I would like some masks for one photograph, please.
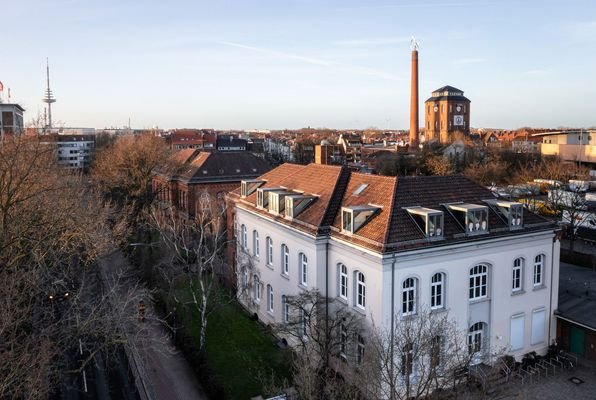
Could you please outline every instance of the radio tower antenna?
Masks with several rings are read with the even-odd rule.
[[[50,84],[49,63],[48,58],[46,58],[46,68],[47,88],[44,94],[42,101],[47,104],[47,113],[48,119],[47,128],[52,128],[52,123],[51,104],[57,101],[56,100],[53,95],[53,93],[50,88]]]

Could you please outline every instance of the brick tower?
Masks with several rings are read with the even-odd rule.
[[[415,38],[412,38],[411,45],[412,52],[411,57],[411,91],[410,114],[410,119],[409,142],[410,149],[414,149],[418,147],[419,114],[418,79],[418,43]]]
[[[468,136],[470,132],[470,100],[465,97],[463,91],[451,86],[444,86],[432,92],[432,96],[425,102],[425,136],[426,142],[436,140],[443,144],[449,143],[453,133],[460,132]]]

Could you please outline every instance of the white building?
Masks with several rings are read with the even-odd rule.
[[[468,336],[470,348],[478,352],[478,358],[502,350],[519,358],[527,352],[545,353],[556,334],[553,313],[558,299],[559,245],[553,224],[524,209],[519,203],[495,200],[491,192],[462,176],[388,177],[352,173],[343,167],[313,164],[305,166],[285,164],[254,180],[243,182],[241,189],[231,194],[238,242],[256,261],[255,275],[241,277],[240,286],[250,279],[254,283],[247,306],[256,304],[258,318],[267,324],[283,321],[286,316],[285,298],[308,288],[318,288],[321,293],[344,303],[378,327],[387,327],[406,316],[428,309],[438,313],[446,312]]]
[[[534,134],[533,137],[542,137],[542,142],[540,145],[540,151],[543,156],[556,156],[565,161],[570,161],[582,163],[596,163],[596,130],[574,130],[568,131],[549,132]]]
[[[85,169],[89,167],[95,152],[95,131],[85,128],[66,128],[58,134],[48,134],[39,136],[42,142],[55,145],[57,154],[57,160],[59,165],[69,168],[78,169]]]

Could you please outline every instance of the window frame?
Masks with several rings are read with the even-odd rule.
[[[468,300],[473,301],[482,300],[488,298],[488,279],[489,269],[488,265],[484,264],[477,264],[469,270],[469,293]],[[475,270],[481,268],[484,270],[481,272],[474,272]],[[479,291],[479,295],[475,294]]]
[[[534,260],[533,271],[533,287],[540,287],[544,285],[545,258],[544,254],[540,254],[535,256]]]
[[[355,273],[356,277],[355,281],[356,281],[356,293],[355,303],[356,307],[361,308],[359,309],[366,310],[366,277],[362,271],[356,271]]]
[[[267,310],[269,313],[273,313],[274,311],[273,306],[274,308],[274,294],[272,286],[269,283],[267,286]]]
[[[259,234],[257,230],[253,230],[253,255],[256,257],[260,257],[260,247]]]
[[[406,277],[402,282],[402,316],[406,316],[415,315],[417,310],[416,298],[417,294],[417,278],[413,277]],[[410,287],[409,282],[413,283]],[[408,286],[406,287],[407,282]]]
[[[307,287],[308,285],[308,257],[302,252],[300,252],[299,255],[299,279],[300,285]]]
[[[241,247],[245,250],[247,250],[248,241],[247,234],[247,228],[245,224],[242,224],[241,227]]]
[[[339,285],[339,289],[338,291],[339,297],[345,300],[348,300],[348,283],[349,285],[348,269],[346,265],[342,263],[338,264],[339,279],[338,283]]]
[[[525,261],[523,257],[519,257],[514,260],[512,271],[512,284],[511,289],[512,293],[518,293],[523,291],[523,273],[524,265]],[[518,264],[519,261],[519,266]]]
[[[433,310],[441,309],[445,308],[445,274],[441,272],[436,272],[431,278],[431,294],[430,309]],[[439,280],[435,280],[435,277],[439,277]]]
[[[255,274],[253,277],[253,286],[254,284],[253,291],[253,296],[256,303],[260,303],[261,297],[261,287],[260,289],[261,283],[259,277]]]
[[[282,248],[281,254],[282,262],[282,274],[286,275],[287,277],[289,274],[289,250],[288,246],[284,243],[283,242],[281,246]]]
[[[267,235],[266,240],[266,261],[267,265],[272,266],[273,266],[273,241],[271,237]]]

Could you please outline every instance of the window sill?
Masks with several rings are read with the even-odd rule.
[[[270,318],[274,320],[275,318],[273,311],[267,310],[266,313],[266,315]]]
[[[490,300],[490,298],[488,297],[482,297],[484,298],[469,299],[469,304],[473,304],[485,302]]]
[[[280,273],[280,276],[285,279],[289,281],[290,279],[289,275],[285,273],[281,272],[283,273]]]
[[[532,290],[534,291],[543,290],[541,289],[546,289],[546,285],[542,284],[538,285],[534,285]]]
[[[348,305],[348,299],[340,296],[339,296],[335,298],[337,299],[336,300],[345,305]]]
[[[355,311],[361,314],[362,315],[366,316],[366,309],[356,305],[352,307],[354,311]]]
[[[303,283],[299,283],[298,286],[299,289],[305,290],[309,290],[308,286],[304,285]]]
[[[273,271],[274,269],[273,265],[272,264],[268,264],[267,262],[266,267]]]
[[[432,309],[430,311],[431,314],[438,314],[446,312],[448,312],[448,310],[447,308],[443,306],[444,307],[440,307]]]
[[[516,291],[512,291],[511,296],[515,296],[522,295],[526,293],[525,290],[518,290]]]

